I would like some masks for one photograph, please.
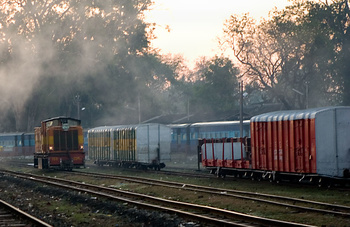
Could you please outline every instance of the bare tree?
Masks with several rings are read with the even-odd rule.
[[[296,1],[290,6],[281,11],[274,11],[271,18],[258,24],[247,14],[241,17],[231,16],[225,23],[223,43],[229,46],[233,51],[235,57],[241,64],[243,76],[248,83],[256,82],[262,90],[267,91],[270,96],[283,104],[287,109],[298,108],[304,108],[310,106],[321,106],[340,103],[340,96],[342,88],[347,86],[345,75],[348,70],[344,61],[350,52],[346,49],[348,45],[349,14],[347,1],[340,0],[329,3],[317,3],[309,1]]]

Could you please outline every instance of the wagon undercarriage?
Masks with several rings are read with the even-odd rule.
[[[271,171],[266,171],[247,169],[221,168],[223,167],[206,167],[211,173],[217,175],[217,177],[225,178],[227,176],[238,178],[243,178],[260,181],[265,180],[267,181],[279,183],[283,181],[288,182],[295,182],[300,183],[313,184],[317,185],[321,187],[321,186],[342,185],[350,184],[350,178],[339,178],[327,176],[321,176],[316,174],[300,173],[291,173]]]

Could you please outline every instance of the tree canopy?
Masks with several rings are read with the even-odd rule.
[[[44,119],[61,115],[81,118],[85,128],[103,125],[133,124],[147,121],[171,114],[190,115],[202,114],[207,116],[206,120],[231,119],[237,115],[239,107],[238,82],[244,82],[246,95],[244,103],[248,105],[280,104],[285,109],[294,109],[332,105],[350,105],[350,65],[348,61],[350,53],[350,39],[349,32],[350,18],[349,0],[318,1],[294,0],[291,5],[282,10],[272,11],[270,17],[258,22],[247,14],[240,16],[232,15],[223,26],[225,35],[219,44],[233,51],[234,59],[229,59],[225,55],[199,58],[195,68],[190,70],[181,56],[160,55],[158,50],[151,48],[150,43],[155,37],[152,33],[156,26],[152,23],[145,23],[144,14],[152,4],[152,0],[44,0],[9,0],[0,4],[0,77],[2,82],[0,92],[0,131],[30,131]]]
[[[2,106],[4,113],[8,110],[14,114],[17,130],[24,130],[33,128],[33,123],[56,114],[67,115],[77,115],[77,108],[84,107],[80,117],[84,117],[93,125],[98,118],[107,117],[115,118],[128,111],[126,107],[135,106],[140,99],[144,107],[143,112],[145,118],[153,114],[151,110],[160,108],[153,96],[154,90],[162,88],[170,81],[173,74],[161,60],[157,53],[149,50],[150,35],[147,24],[143,21],[143,13],[151,4],[150,0],[97,1],[91,0],[58,1],[54,0],[44,1],[23,1],[8,1],[2,4],[0,11],[2,38],[0,42],[2,59],[1,64],[1,77],[8,78],[8,83],[2,83],[1,96],[4,100]],[[114,123],[122,122],[122,116],[117,119],[113,119]],[[22,121],[27,121],[26,116],[31,116],[26,126]],[[136,116],[128,114],[128,118],[137,118],[137,113]],[[113,120],[105,120],[109,124]]]
[[[247,83],[257,83],[260,89],[268,92],[270,99],[275,99],[282,103],[286,109],[303,108],[312,106],[335,105],[341,103],[349,105],[347,88],[350,73],[349,66],[345,62],[350,53],[349,48],[349,1],[339,0],[328,3],[309,1],[296,1],[290,6],[281,11],[274,11],[270,20],[265,20],[258,25],[248,14],[241,17],[233,16],[226,21],[224,32],[226,36],[223,41],[233,50],[235,57],[241,64]]]

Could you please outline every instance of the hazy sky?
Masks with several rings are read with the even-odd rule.
[[[158,38],[152,42],[153,46],[162,50],[162,53],[182,54],[188,62],[191,67],[197,58],[201,56],[207,56],[211,57],[220,53],[218,46],[217,36],[222,35],[224,21],[234,14],[241,15],[247,12],[258,20],[262,17],[267,18],[268,12],[275,7],[280,10],[291,3],[286,0],[211,0],[154,0],[155,4],[150,12],[146,14],[148,22],[155,22],[159,25],[156,29],[156,35]],[[166,27],[168,24],[170,28],[170,32],[167,31]]]

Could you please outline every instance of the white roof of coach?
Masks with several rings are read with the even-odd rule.
[[[215,122],[203,122],[193,123],[192,126],[214,126],[231,125],[239,125],[240,123],[240,121],[217,121]],[[249,124],[250,122],[250,120],[245,120],[244,119],[243,124]]]
[[[148,123],[146,124],[140,124],[124,125],[108,126],[102,126],[93,128],[88,130],[89,132],[96,131],[112,130],[115,129],[136,129],[140,127],[155,125],[160,125],[162,124],[154,123]]]

